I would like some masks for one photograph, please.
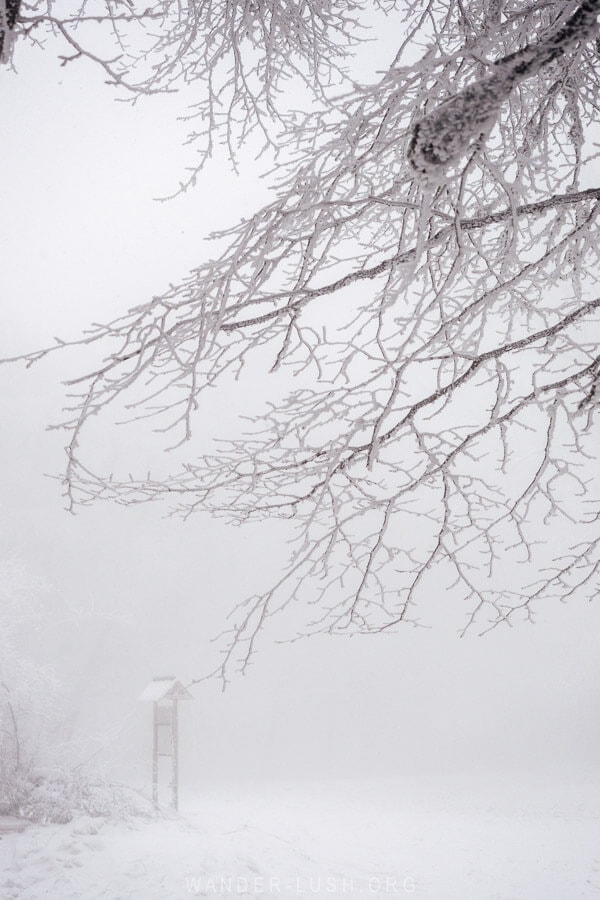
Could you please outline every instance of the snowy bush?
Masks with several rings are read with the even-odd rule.
[[[0,793],[0,812],[18,816],[40,824],[64,824],[83,815],[106,818],[126,818],[150,814],[150,803],[125,786],[95,780],[92,774],[83,774],[74,768],[40,773],[33,770],[26,774],[21,774],[9,785],[10,791]]]
[[[144,814],[150,807],[150,803],[124,786],[110,784],[80,760],[81,751],[65,738],[63,699],[64,692],[51,669],[39,663],[31,651],[32,636],[36,625],[42,625],[51,613],[41,602],[40,585],[30,578],[17,562],[5,561],[0,564],[0,815],[14,815],[39,823],[66,823],[79,815],[119,817]]]
[[[29,771],[19,768],[5,766],[3,758],[0,770],[0,815],[12,815],[42,824],[65,824],[82,815],[92,817],[115,818],[119,819],[149,815],[151,811],[150,802],[126,786],[97,780],[93,773],[83,773],[76,768],[65,768],[61,770],[39,770],[32,767]]]

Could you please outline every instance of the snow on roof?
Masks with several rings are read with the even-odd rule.
[[[172,676],[156,677],[147,686],[139,696],[139,701],[150,701],[157,702],[163,699],[170,699],[174,698],[181,699],[191,699],[192,696],[182,683]]]

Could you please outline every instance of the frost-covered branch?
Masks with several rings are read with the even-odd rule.
[[[25,51],[27,43],[41,45],[51,35],[58,39],[57,52],[62,66],[84,59],[101,68],[109,84],[122,88],[133,101],[143,95],[182,91],[188,104],[189,142],[200,154],[183,187],[192,183],[206,159],[224,144],[233,163],[241,146],[253,132],[274,151],[287,107],[284,94],[291,82],[313,102],[322,105],[329,88],[344,81],[345,58],[364,30],[360,22],[366,11],[391,5],[385,0],[372,4],[359,0],[339,4],[331,0],[188,0],[182,3],[165,0],[138,3],[133,0],[101,0],[96,4],[73,5],[66,0],[57,3],[46,0],[1,0],[7,7],[0,20],[0,40],[10,35],[10,49],[6,44],[3,61],[10,62],[13,42]]]
[[[126,504],[167,499],[185,516],[204,509],[238,523],[271,518],[288,519],[296,534],[288,567],[234,612],[222,675],[251,659],[258,635],[279,614],[288,619],[288,636],[319,632],[377,632],[424,619],[441,594],[453,600],[463,623],[481,629],[531,615],[547,599],[593,594],[598,588],[600,500],[597,465],[600,352],[600,194],[594,133],[599,85],[595,3],[427,2],[388,8],[398,32],[398,54],[382,76],[287,124],[282,154],[288,154],[272,202],[219,237],[221,251],[163,294],[83,336],[79,342],[97,349],[97,365],[70,380],[73,402],[63,425],[70,433],[65,488],[69,507],[105,498]],[[171,472],[149,472],[144,459],[124,460],[118,472],[107,474],[96,464],[88,437],[92,422],[117,418],[138,431],[152,426],[173,448]],[[241,420],[237,438],[208,442],[205,417],[216,390],[228,406],[242,390],[252,422]],[[45,348],[24,358],[31,365],[56,348]]]
[[[419,175],[430,181],[444,180],[448,167],[459,163],[476,141],[485,138],[496,123],[502,105],[521,82],[537,75],[546,67],[582,43],[591,41],[598,33],[599,0],[585,0],[564,24],[557,26],[549,33],[522,48],[494,61],[489,68],[490,73],[470,84],[459,93],[446,99],[414,125],[408,155],[410,164]]]

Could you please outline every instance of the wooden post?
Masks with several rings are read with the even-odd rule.
[[[158,807],[158,784],[159,772],[158,749],[158,709],[159,705],[158,702],[153,702],[153,749],[152,772],[152,797],[154,806]]]
[[[177,700],[175,697],[172,702],[171,736],[172,740],[172,781],[171,785],[172,801],[173,810],[178,811],[178,709]]]
[[[152,799],[155,806],[159,805],[159,791],[161,778],[169,778],[167,785],[169,802],[172,808],[177,812],[179,799],[178,782],[179,778],[178,739],[178,700],[183,699],[191,699],[191,693],[173,676],[155,677],[140,696],[140,700],[153,701],[153,744],[152,767]],[[162,775],[160,759],[169,756],[162,766]]]

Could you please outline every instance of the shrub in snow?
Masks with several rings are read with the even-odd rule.
[[[124,817],[142,814],[150,809],[150,803],[122,786],[109,784],[76,761],[71,764],[64,762],[74,754],[62,736],[64,716],[60,701],[61,692],[52,671],[30,658],[29,638],[34,626],[42,621],[42,610],[36,603],[40,587],[25,574],[18,563],[0,560],[0,815],[12,815],[40,823],[65,823],[80,815]]]
[[[82,816],[92,818],[128,818],[149,815],[151,811],[151,804],[146,798],[126,786],[102,781],[90,773],[83,773],[79,768],[40,771],[33,768],[28,771],[3,766],[0,770],[0,815],[12,815],[41,824],[64,824]]]

